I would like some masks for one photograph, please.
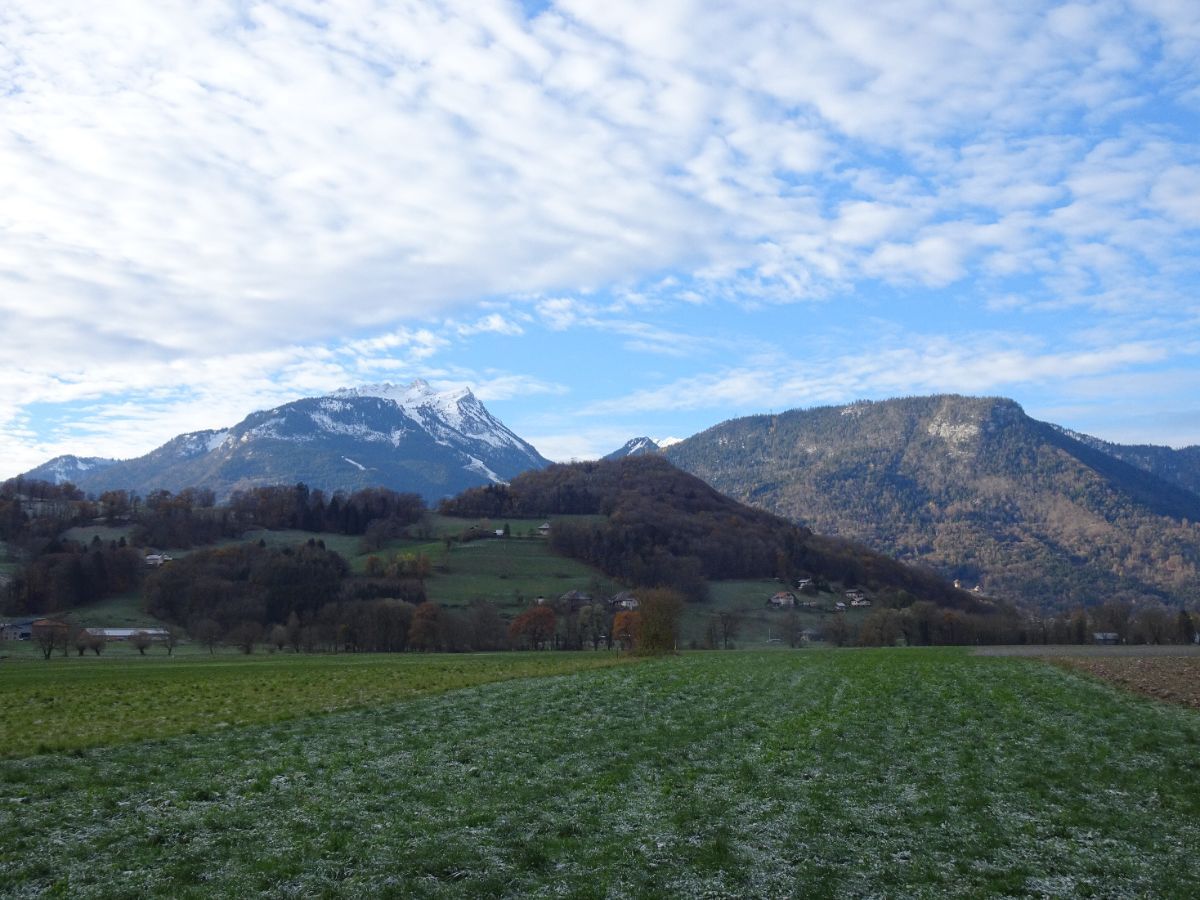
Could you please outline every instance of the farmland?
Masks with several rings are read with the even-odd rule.
[[[1200,780],[1197,775],[1200,718],[1192,711],[1147,701],[1038,660],[972,657],[962,650],[895,650],[708,653],[436,691],[363,697],[356,708],[324,713],[315,694],[285,720],[234,727],[201,722],[197,733],[0,761],[0,893],[96,895],[599,896],[1190,896],[1200,882]],[[318,666],[312,657],[274,658],[248,663],[221,686],[230,699],[251,697],[274,666]],[[56,684],[49,668],[22,661],[23,692],[67,693],[80,685]],[[88,716],[93,725],[111,714],[115,696],[102,694]],[[319,681],[356,661],[339,657],[313,670]],[[413,680],[445,658],[410,657]],[[450,657],[465,673],[497,657]]]
[[[118,644],[106,651],[107,657],[60,658],[44,661],[28,652],[5,663],[5,677],[0,680],[0,756],[20,756],[35,752],[54,752],[268,722],[352,707],[380,704],[501,680],[559,674],[623,662],[616,654],[591,653],[559,654],[440,655],[436,656],[355,654],[304,656],[282,654],[252,657],[227,654],[209,659],[195,647],[184,657],[167,658],[161,648],[151,657],[134,656],[131,646]],[[29,650],[28,645],[10,644],[18,650]]]

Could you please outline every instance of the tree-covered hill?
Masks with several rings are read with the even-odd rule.
[[[667,449],[667,458],[726,494],[819,531],[860,541],[879,551],[931,566],[946,576],[981,586],[988,595],[1050,608],[1099,603],[1114,598],[1135,601],[1148,598],[1192,604],[1199,600],[1200,496],[1055,427],[1029,418],[1015,402],[1006,399],[935,396],[860,403],[729,420]]]
[[[779,577],[787,582],[802,575],[902,598],[900,604],[918,598],[973,612],[989,609],[987,604],[964,591],[957,590],[932,572],[903,564],[850,541],[820,536],[777,516],[736,502],[657,455],[637,455],[614,460],[560,465],[521,474],[508,485],[494,485],[467,491],[441,505],[443,514],[466,517],[543,516],[570,514],[603,516],[594,520],[556,523],[551,533],[552,546],[631,584],[676,587],[695,599],[703,598],[706,579]]]

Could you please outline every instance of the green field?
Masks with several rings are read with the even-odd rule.
[[[449,606],[465,605],[477,598],[490,600],[503,607],[521,608],[529,606],[537,596],[555,598],[573,589],[610,594],[620,590],[617,583],[582,563],[553,553],[543,539],[507,539],[496,538],[475,541],[455,546],[437,562],[447,567],[447,572],[437,572],[425,585],[430,600]]]
[[[625,662],[617,653],[433,655],[402,654],[300,655],[285,653],[248,656],[226,652],[211,658],[194,645],[188,652],[171,658],[157,645],[143,658],[127,643],[110,644],[102,656],[55,657],[48,661],[30,651],[30,642],[9,642],[5,645],[23,651],[0,664],[0,756],[21,756],[35,752],[56,752],[279,720],[357,706],[378,704],[498,680],[550,675]]]
[[[404,699],[364,698],[365,708],[0,763],[0,895],[301,896],[848,897],[876,896],[1191,897],[1200,883],[1200,715],[1122,694],[1101,684],[1036,661],[971,657],[961,650],[906,650],[696,654],[553,677],[512,680]],[[261,702],[272,659],[218,678],[231,706]],[[318,682],[357,660],[298,658]],[[78,688],[30,678],[5,704],[38,691],[62,694]],[[90,723],[122,714],[113,692],[91,706]],[[411,678],[446,659],[470,671],[475,658],[412,658]]]

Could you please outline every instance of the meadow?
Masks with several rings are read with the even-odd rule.
[[[307,715],[243,727],[200,728],[195,734],[0,761],[0,893],[11,896],[328,896],[825,897],[895,896],[1194,897],[1200,882],[1200,715],[1126,694],[1085,676],[1035,660],[974,657],[959,649],[921,649],[705,653],[367,702],[355,709]],[[252,696],[276,659],[224,684],[230,695]],[[91,722],[109,715],[112,698],[93,705]],[[411,677],[441,659],[413,657]]]

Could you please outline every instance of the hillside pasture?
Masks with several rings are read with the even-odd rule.
[[[447,516],[437,513],[431,513],[425,521],[435,537],[440,539],[446,536],[457,537],[473,528],[486,533],[509,526],[511,535],[515,537],[538,537],[537,529],[540,525],[549,522],[552,526],[555,521],[576,522],[588,522],[603,521],[605,517],[597,515],[556,515],[535,518],[505,517],[493,519],[489,518],[470,518]]]
[[[338,553],[349,561],[361,553],[361,537],[353,535],[346,535],[330,532],[310,532],[299,530],[277,530],[256,529],[245,532],[239,542],[257,542],[261,540],[269,547],[293,547],[305,544],[310,540],[323,542],[328,549]]]
[[[516,897],[1193,896],[1200,881],[1200,780],[1195,777],[1200,718],[1192,711],[1147,702],[1038,661],[973,657],[959,650],[707,653],[546,678],[493,683],[268,724],[0,763],[0,894]],[[226,693],[253,695],[253,680],[226,683]],[[109,714],[108,700],[93,710],[95,719]]]
[[[516,609],[528,606],[539,596],[554,598],[573,589],[611,594],[621,589],[617,583],[581,562],[555,554],[543,539],[488,538],[455,545],[440,560],[449,571],[436,573],[425,584],[430,600],[449,606],[463,606],[476,599],[487,599],[501,607]]]
[[[133,525],[118,525],[94,524],[76,526],[66,529],[61,536],[64,540],[74,541],[86,545],[97,539],[103,543],[114,542],[124,538],[128,541],[132,536],[134,529]]]
[[[72,609],[63,617],[69,622],[80,627],[108,627],[112,628],[161,627],[165,624],[143,610],[140,589],[104,598],[99,601]]]

